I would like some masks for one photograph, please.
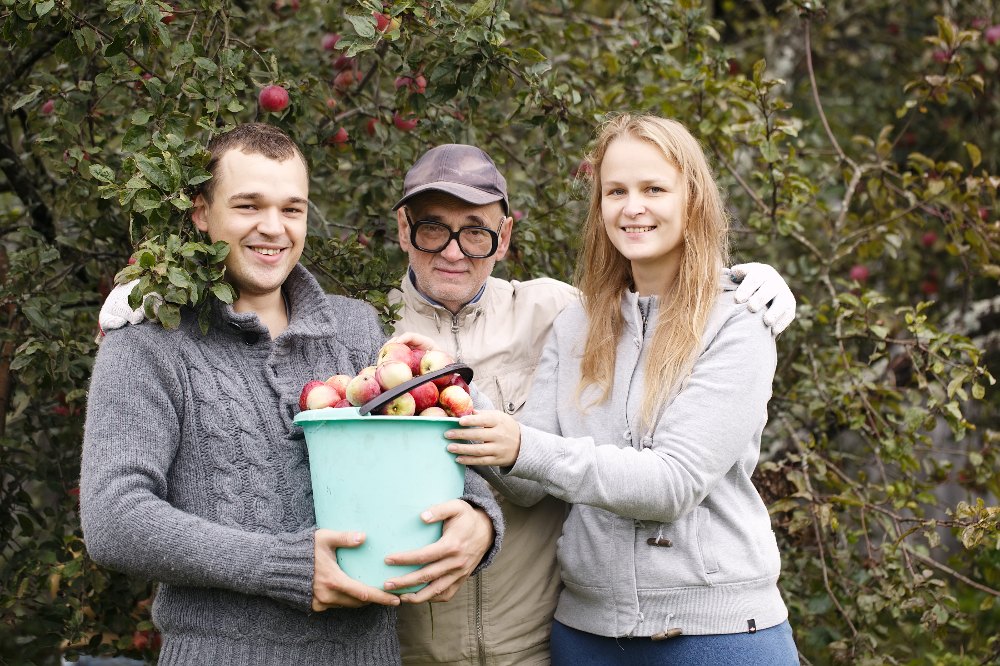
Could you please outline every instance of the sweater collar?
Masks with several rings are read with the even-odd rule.
[[[289,326],[279,337],[287,335],[297,335],[309,337],[321,337],[330,335],[336,328],[336,316],[329,304],[327,295],[313,276],[300,264],[296,264],[281,287],[290,315]],[[269,333],[255,312],[236,312],[232,305],[216,301],[214,315],[216,320],[222,327],[244,332],[261,333]]]

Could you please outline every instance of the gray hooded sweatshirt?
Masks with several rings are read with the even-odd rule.
[[[646,382],[645,363],[658,314],[657,300],[626,293],[621,302],[626,328],[618,343],[611,398],[586,409],[600,394],[591,386],[576,400],[581,358],[587,331],[587,317],[581,305],[570,305],[556,320],[538,366],[529,398],[521,414],[521,448],[514,466],[486,472],[492,483],[513,500],[528,505],[547,493],[573,504],[557,547],[564,585],[555,618],[571,627],[602,636],[700,635],[746,632],[781,624],[788,616],[776,583],[781,563],[766,507],[749,479],[757,463],[776,361],[775,341],[758,316],[733,301],[735,285],[725,275],[691,372],[674,391],[652,430],[641,429],[638,418]]]

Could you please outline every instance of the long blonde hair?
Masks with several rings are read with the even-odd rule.
[[[668,291],[658,295],[661,301],[658,320],[647,359],[645,384],[640,419],[645,428],[651,428],[675,385],[690,371],[705,327],[719,291],[720,272],[728,263],[728,217],[717,185],[699,143],[680,122],[654,116],[623,114],[609,120],[599,129],[594,147],[587,159],[592,166],[593,178],[589,209],[585,224],[583,248],[577,263],[575,282],[581,292],[589,322],[577,395],[578,400],[586,388],[592,385],[603,391],[595,403],[606,401],[612,388],[617,345],[624,328],[620,297],[634,285],[630,262],[616,249],[607,236],[602,215],[601,167],[608,146],[618,138],[627,137],[647,142],[658,148],[679,172],[684,184],[685,204],[685,230],[679,272]]]

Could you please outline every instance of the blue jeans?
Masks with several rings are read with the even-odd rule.
[[[698,666],[789,666],[800,664],[789,622],[752,633],[683,636],[657,641],[646,638],[624,638],[604,637],[571,628],[554,620],[551,635],[552,666],[607,666],[620,664],[631,666],[664,666],[669,665]]]

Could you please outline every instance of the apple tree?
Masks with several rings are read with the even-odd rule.
[[[329,290],[367,299],[393,320],[384,296],[405,270],[391,211],[407,167],[432,144],[463,141],[484,147],[508,177],[516,223],[512,252],[498,269],[511,278],[571,278],[590,171],[584,156],[594,129],[606,115],[622,110],[649,111],[681,119],[696,133],[715,165],[734,219],[734,257],[775,265],[800,299],[797,320],[779,340],[779,364],[756,482],[772,511],[785,571],[781,581],[803,663],[989,663],[1000,658],[1000,466],[994,369],[997,357],[1000,134],[1000,13],[989,1],[904,3],[792,0],[786,3],[678,0],[534,2],[519,0],[345,2],[209,0],[170,3],[153,0],[0,0],[4,66],[0,70],[0,554],[0,656],[40,665],[82,652],[154,657],[158,643],[149,615],[151,586],[101,569],[87,558],[77,514],[80,442],[99,306],[116,280],[140,279],[132,302],[155,290],[165,301],[151,317],[175,327],[182,309],[235,298],[221,267],[227,248],[198,236],[187,217],[195,188],[207,178],[205,144],[213,132],[251,119],[275,123],[297,139],[311,165],[310,238],[303,261]]]

